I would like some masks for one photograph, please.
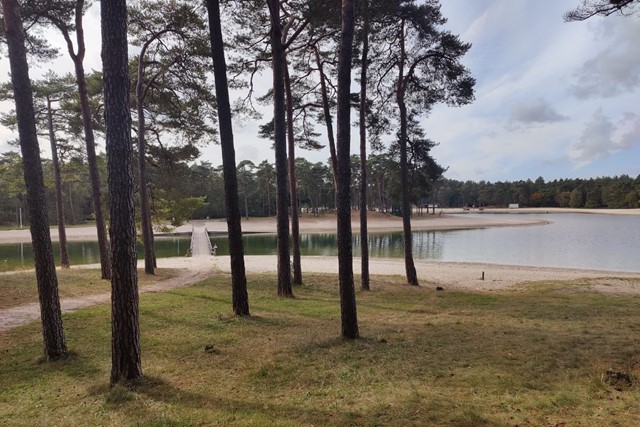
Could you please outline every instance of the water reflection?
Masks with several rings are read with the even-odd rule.
[[[0,245],[0,272],[21,269],[28,269],[33,268],[33,252],[31,243],[17,243],[15,244],[6,244]],[[71,265],[99,263],[99,250],[97,241],[91,241],[77,242],[73,241],[68,243],[68,249]],[[156,257],[185,256],[190,242],[190,237],[156,237],[155,242]],[[55,260],[57,265],[60,265],[59,252],[59,242],[52,242]],[[139,260],[144,258],[144,251],[139,243],[137,250]]]
[[[534,214],[526,216],[550,221],[550,225],[522,227],[498,227],[470,230],[413,232],[413,249],[415,258],[463,262],[472,262],[611,270],[639,272],[640,265],[640,216],[591,215],[581,214]],[[405,251],[402,232],[389,233],[370,233],[368,237],[370,257],[403,257]],[[33,267],[31,243],[0,245],[0,271]],[[332,233],[301,234],[301,255],[337,256],[337,236]],[[244,247],[246,255],[273,255],[277,253],[276,235],[244,235]],[[190,242],[190,237],[159,237],[155,239],[157,257],[185,256]],[[72,264],[99,263],[98,242],[69,242],[69,250]],[[217,255],[229,255],[228,242],[226,236],[212,236],[212,243],[218,246]],[[353,234],[353,256],[360,256],[360,234]],[[54,241],[54,253],[58,263],[59,245]],[[143,257],[143,251],[138,246],[138,257]]]

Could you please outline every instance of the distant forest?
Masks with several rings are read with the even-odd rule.
[[[626,175],[612,177],[603,177],[588,179],[562,179],[546,182],[542,177],[532,180],[510,182],[460,181],[445,179],[436,184],[436,202],[442,207],[482,206],[493,207],[506,207],[510,204],[517,203],[522,207],[559,207],[582,208],[608,208],[612,209],[629,208],[638,208],[640,196],[640,175],[634,179]]]
[[[428,164],[411,169],[411,198],[415,205],[437,204],[441,208],[470,206],[505,207],[516,202],[523,207],[621,208],[640,208],[640,175],[634,179],[626,175],[588,179],[562,179],[547,182],[543,179],[510,182],[460,181],[443,178],[440,174],[441,168]],[[161,165],[150,169],[149,176],[152,183],[150,196],[156,226],[168,220],[177,226],[188,219],[221,218],[225,215],[224,194],[222,167],[205,162],[192,164],[182,162],[169,166]],[[237,169],[241,214],[246,217],[272,216],[276,213],[275,165],[266,161],[256,164],[246,160],[239,162]],[[299,206],[300,212],[317,214],[335,209],[335,192],[330,163],[313,163],[303,158],[296,158]],[[396,158],[387,154],[372,154],[367,161],[369,189],[368,205],[371,210],[399,214],[401,203],[400,171]],[[65,195],[65,215],[69,224],[77,224],[93,218],[87,163],[79,156],[66,160],[62,167],[63,188]],[[0,187],[0,225],[14,225],[19,223],[19,210],[23,212],[23,222],[27,225],[24,182],[21,171],[21,157],[16,153],[0,153],[0,173],[3,183]],[[45,159],[43,164],[46,178],[50,223],[55,224],[55,204],[50,160]],[[359,204],[359,156],[353,155],[352,160],[352,207],[357,210]],[[97,160],[102,173],[106,176],[106,158],[101,154]]]

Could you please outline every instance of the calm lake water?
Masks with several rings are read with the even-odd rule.
[[[509,218],[529,218],[550,221],[545,225],[510,227],[495,227],[483,229],[447,231],[429,231],[413,232],[414,257],[435,260],[459,262],[474,262],[517,265],[640,272],[640,216],[585,214],[557,214],[499,214]],[[375,257],[403,257],[403,242],[402,233],[369,234],[370,256]],[[335,234],[301,234],[301,254],[306,255],[337,255]],[[247,236],[245,246],[246,254],[275,254],[276,241],[274,236]],[[228,254],[228,247],[225,239],[213,238],[214,243],[218,245],[218,254]],[[354,234],[354,256],[359,256],[360,240],[359,235]],[[494,215],[490,214],[465,214],[471,216]]]
[[[0,272],[21,269],[29,269],[33,268],[33,256],[31,243],[19,243],[17,244],[6,244],[0,245]],[[99,251],[97,241],[87,241],[85,242],[68,242],[68,248],[71,265],[99,263]],[[185,256],[190,244],[190,237],[156,237],[155,242],[156,256],[160,257]],[[56,265],[60,265],[59,250],[59,242],[52,242],[53,246]],[[144,258],[141,244],[138,244],[138,256],[141,260]]]
[[[507,218],[520,217],[542,219],[551,222],[545,225],[514,227],[500,227],[472,230],[414,232],[414,254],[415,258],[460,262],[474,262],[517,265],[640,272],[640,216],[628,216],[584,214],[501,214]],[[369,235],[370,256],[375,257],[403,257],[402,232],[390,233],[373,233]],[[32,268],[33,264],[30,244],[0,245],[0,272],[20,268]],[[335,234],[301,234],[301,255],[337,255]],[[276,238],[272,235],[246,235],[245,240],[245,253],[249,255],[267,255],[276,253]],[[189,246],[189,237],[156,238],[156,252],[158,257],[184,256]],[[97,242],[74,242],[68,245],[73,264],[98,263]],[[219,255],[228,255],[228,243],[226,237],[211,237]],[[354,233],[354,256],[359,256],[360,236]],[[54,242],[54,252],[58,257],[59,249]],[[138,254],[141,258],[143,253],[139,247]],[[472,216],[493,214],[466,214]]]

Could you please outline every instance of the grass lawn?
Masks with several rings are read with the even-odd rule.
[[[582,282],[529,284],[512,291],[477,293],[433,290],[433,286],[408,288],[399,277],[373,277],[371,292],[357,292],[361,339],[353,341],[340,340],[339,307],[336,277],[305,275],[306,286],[295,289],[296,300],[277,299],[274,275],[249,276],[252,317],[238,320],[230,315],[229,276],[218,275],[192,287],[141,296],[141,320],[144,380],[110,389],[110,308],[105,305],[64,315],[68,344],[74,354],[62,362],[40,363],[42,351],[40,325],[35,323],[0,334],[0,425],[23,426],[51,425],[68,426],[107,425],[166,426],[238,425],[259,426],[387,426],[640,426],[640,393],[637,385],[619,390],[601,381],[602,374],[609,368],[640,375],[640,298],[632,296],[609,296],[585,292]]]
[[[110,292],[110,280],[101,280],[101,274],[99,270],[91,269],[58,269],[57,274],[59,285],[59,298],[74,297]],[[13,272],[0,275],[0,309],[5,309],[27,303],[38,301],[37,286],[34,272],[29,270],[24,272]],[[139,287],[148,284],[175,276],[176,272],[170,269],[157,269],[155,275],[145,275],[143,270],[139,270]]]

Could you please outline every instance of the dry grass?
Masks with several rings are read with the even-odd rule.
[[[57,273],[60,298],[77,297],[110,292],[110,281],[100,279],[100,270],[82,269],[75,269],[69,270],[59,269]],[[34,270],[22,272],[15,272],[0,274],[0,310],[32,302],[38,302],[37,287]],[[139,287],[175,276],[176,272],[170,269],[158,269],[155,276],[145,275],[143,270],[139,270]]]
[[[373,291],[357,293],[362,339],[347,342],[339,338],[339,307],[334,276],[305,276],[306,285],[295,289],[297,299],[283,300],[275,297],[275,278],[269,275],[250,277],[251,318],[240,319],[230,316],[229,277],[220,275],[195,286],[141,297],[141,312],[144,379],[131,385],[109,388],[110,350],[109,306],[82,310],[65,316],[68,343],[76,355],[62,362],[38,364],[41,348],[39,325],[34,324],[0,335],[0,425],[117,425],[172,426],[210,425],[289,426],[311,425],[546,426],[634,426],[640,424],[640,393],[636,385],[621,392],[601,382],[601,376],[609,367],[630,373],[636,378],[640,375],[639,298],[632,296],[610,296],[584,292],[577,283],[536,283],[518,291],[485,293],[437,292],[429,287],[407,288],[399,278],[373,278]]]

